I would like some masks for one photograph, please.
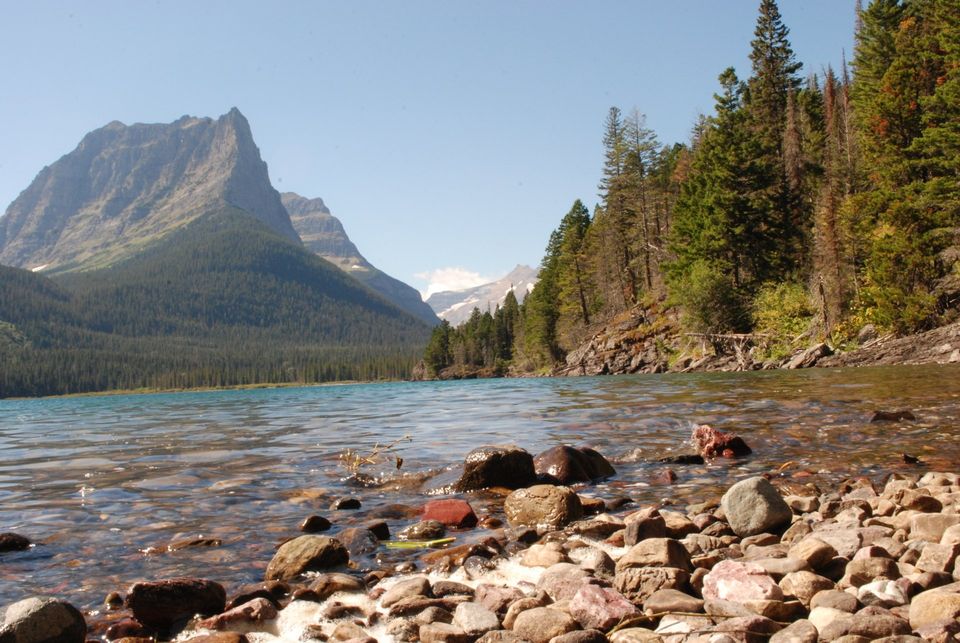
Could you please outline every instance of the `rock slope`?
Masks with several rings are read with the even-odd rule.
[[[270,180],[245,118],[236,108],[215,120],[185,116],[170,124],[123,124],[115,121],[86,135],[77,148],[43,170],[9,207],[0,221],[0,263],[16,267],[56,271],[103,266],[133,254],[206,213],[232,206],[248,212],[291,242],[301,243]]]
[[[363,283],[402,309],[431,325],[437,324],[438,320],[432,309],[424,302],[417,290],[381,271],[368,262],[349,238],[341,222],[333,216],[321,198],[309,199],[292,192],[286,192],[281,195],[283,204],[289,213],[292,224],[299,235],[306,248],[335,265]]]

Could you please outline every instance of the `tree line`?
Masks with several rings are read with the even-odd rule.
[[[751,74],[743,80],[732,67],[721,71],[713,113],[699,117],[688,144],[662,145],[640,112],[610,108],[603,129],[604,162],[597,203],[592,212],[578,199],[549,237],[538,283],[522,305],[475,315],[458,329],[443,325],[435,329],[425,361],[433,374],[474,366],[529,371],[548,370],[604,323],[632,307],[662,301],[679,313],[684,330],[700,334],[763,333],[784,350],[805,339],[850,340],[865,323],[904,335],[956,319],[960,293],[960,17],[955,0],[875,0],[858,8],[852,63],[803,75],[775,0],[761,0],[751,47]]]

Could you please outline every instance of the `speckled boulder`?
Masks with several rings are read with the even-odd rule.
[[[567,487],[548,485],[536,485],[531,487],[514,491],[505,499],[504,510],[511,526],[524,526],[558,528],[582,517],[583,513],[582,506],[576,493]]]
[[[267,568],[265,575],[265,580],[290,580],[307,571],[321,571],[349,562],[349,552],[339,540],[323,536],[303,535],[284,543],[277,551]]]
[[[6,610],[4,621],[0,631],[0,640],[4,643],[84,643],[86,636],[86,624],[83,616],[76,608],[66,602],[48,598],[28,598],[12,604]]]
[[[735,483],[722,497],[721,506],[731,528],[737,535],[744,537],[767,532],[773,532],[790,524],[793,513],[778,491],[765,478],[757,476]]]

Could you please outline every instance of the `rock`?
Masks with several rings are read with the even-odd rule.
[[[310,515],[302,521],[299,527],[300,531],[310,534],[326,531],[330,529],[332,525],[330,521],[326,518],[318,515]]]
[[[517,616],[524,611],[538,607],[545,607],[550,601],[549,597],[544,593],[540,593],[536,596],[526,597],[520,598],[512,602],[507,609],[503,621],[503,626],[508,629],[512,629]]]
[[[214,633],[195,635],[185,640],[184,643],[249,643],[248,639],[244,634],[237,632],[214,632]],[[147,638],[146,641],[153,642],[153,638]],[[124,643],[124,641],[120,640],[113,643]]]
[[[553,601],[571,600],[582,585],[591,581],[589,574],[578,566],[568,563],[559,563],[545,570],[541,575],[536,588],[547,593]]]
[[[0,533],[0,553],[15,551],[22,551],[28,549],[31,544],[29,539],[21,535],[10,532]]]
[[[874,324],[867,323],[857,332],[857,342],[859,346],[876,339],[878,336],[877,330]]]
[[[468,578],[475,580],[481,577],[496,568],[496,564],[484,556],[476,555],[470,555],[464,559],[462,566]]]
[[[517,617],[513,625],[513,632],[519,636],[533,643],[547,643],[554,637],[579,629],[577,622],[569,615],[564,612],[546,607],[540,607],[521,612]]]
[[[379,547],[379,540],[375,534],[369,529],[365,527],[352,527],[341,530],[336,536],[336,540],[340,542],[346,549],[350,557],[358,557],[376,551]]]
[[[604,588],[594,585],[583,585],[571,599],[567,610],[580,624],[584,629],[594,629],[606,631],[612,628],[624,618],[638,614],[639,610],[625,597],[615,590]]]
[[[417,576],[401,580],[390,587],[380,598],[381,605],[388,608],[404,599],[417,596],[420,597],[428,597],[432,596],[430,583],[427,577],[423,576]]]
[[[86,638],[87,627],[83,615],[73,606],[66,602],[54,599],[32,597],[13,603],[6,608],[3,624],[0,628],[0,640],[4,643],[83,643]]]
[[[792,623],[785,628],[776,633],[769,639],[770,643],[817,643],[818,639],[818,631],[810,621],[805,619],[800,619]]]
[[[857,592],[857,598],[862,605],[869,606],[876,606],[886,608],[890,608],[905,605],[910,601],[908,593],[909,583],[900,582],[907,580],[895,581],[881,579],[861,585]]]
[[[909,523],[910,535],[911,539],[924,541],[938,544],[941,540],[945,531],[950,527],[960,524],[960,514],[918,514],[911,517]]]
[[[643,540],[650,538],[663,538],[667,536],[666,521],[656,507],[649,507],[628,515],[625,520],[626,526],[624,537],[624,545],[632,546]]]
[[[932,641],[938,643],[954,643],[960,639],[960,622],[956,619],[943,619],[943,620],[927,623],[919,627],[914,628],[916,633],[921,637],[920,641]]]
[[[453,490],[459,492],[483,489],[493,487],[503,487],[509,489],[517,489],[529,486],[537,482],[532,456],[524,450],[514,446],[485,446],[473,450],[466,456],[462,474],[453,485]]]
[[[880,422],[911,421],[917,420],[915,414],[908,410],[903,410],[885,411],[881,410],[875,412],[870,421],[871,423]]]
[[[308,587],[317,594],[320,600],[324,600],[337,592],[362,592],[366,590],[365,584],[360,580],[352,576],[341,573],[326,573],[319,576]]]
[[[495,613],[478,603],[466,602],[458,605],[454,613],[453,623],[469,635],[478,637],[490,631],[500,629],[500,622]]]
[[[702,594],[705,600],[723,600],[741,603],[747,601],[770,600],[782,601],[784,597],[782,590],[762,568],[751,563],[744,563],[731,560],[724,560],[719,563],[705,576]]]
[[[694,428],[691,439],[699,454],[705,459],[712,459],[718,457],[734,457],[748,455],[753,451],[739,436],[712,428],[708,425],[701,425]]]
[[[689,572],[693,570],[689,553],[679,541],[667,538],[651,538],[642,541],[630,548],[617,562],[616,568],[617,572],[630,568],[641,567],[670,567],[684,570]]]
[[[544,544],[535,544],[525,550],[519,564],[529,567],[549,567],[555,564],[560,563],[570,562],[569,558],[559,543],[552,542]]]
[[[508,630],[495,630],[485,634],[476,641],[476,643],[530,643],[513,632]]]
[[[451,624],[441,623],[423,624],[419,629],[420,640],[424,643],[473,643],[477,638],[464,632],[459,628]]]
[[[746,643],[766,643],[770,636],[782,628],[771,619],[756,615],[752,615],[724,620],[717,624],[712,630],[717,633],[730,633],[730,641],[742,641]]]
[[[847,564],[845,573],[838,584],[841,588],[850,587],[859,587],[867,583],[882,579],[889,580],[895,580],[901,577],[899,569],[895,561],[885,558],[865,558],[851,561]]]
[[[704,602],[703,600],[674,589],[661,589],[650,595],[643,603],[643,610],[646,612],[658,613],[671,612],[679,612],[696,613],[703,612],[704,608]]]
[[[454,595],[461,595],[472,596],[476,593],[473,588],[465,584],[447,580],[440,580],[433,583],[431,589],[434,596],[439,598]]]
[[[837,556],[837,552],[833,546],[820,539],[815,536],[809,536],[792,545],[788,552],[788,557],[805,561],[813,570],[821,570],[832,559]]]
[[[850,593],[838,590],[825,590],[814,595],[810,602],[809,606],[811,610],[820,607],[833,609],[849,613],[855,613],[859,607],[858,599]]]
[[[517,588],[485,584],[481,584],[476,587],[475,594],[477,602],[488,609],[498,614],[506,611],[507,607],[516,601],[524,597],[523,592]]]
[[[936,543],[927,543],[924,547],[915,565],[918,569],[928,572],[952,572],[956,561],[960,552],[960,544],[943,545]]]
[[[909,624],[915,631],[927,625],[947,619],[955,620],[960,618],[960,593],[948,592],[938,588],[923,592],[913,597],[909,610]]]
[[[329,537],[310,535],[303,535],[286,542],[277,551],[267,568],[265,575],[265,580],[290,580],[307,571],[322,571],[326,569],[347,563],[349,559],[349,553],[340,541]]]
[[[564,445],[554,447],[539,454],[534,458],[534,466],[536,474],[540,477],[561,485],[568,485],[579,482],[588,482],[613,476],[616,472],[610,463],[598,452],[588,447],[576,448]]]
[[[345,497],[334,500],[330,507],[331,510],[356,510],[361,508],[361,503],[359,499],[350,497]]]
[[[243,625],[260,623],[277,617],[278,611],[272,602],[265,598],[260,597],[252,600],[220,614],[199,621],[197,626],[205,629],[216,630],[228,629],[234,625]]]
[[[422,517],[423,521],[436,521],[444,525],[461,529],[475,527],[478,521],[476,514],[470,504],[463,500],[451,498],[428,501],[424,507]]]
[[[828,579],[808,571],[799,571],[786,574],[779,583],[779,586],[785,595],[795,597],[805,606],[809,607],[810,602],[814,595],[821,591],[834,589],[834,583]]]
[[[452,623],[453,619],[453,614],[449,611],[438,606],[433,606],[425,609],[414,617],[414,622],[420,624],[424,624],[440,622],[447,623]]]
[[[413,643],[420,640],[419,631],[419,624],[405,618],[396,618],[388,623],[386,629],[387,633],[392,636],[393,640],[402,642]],[[428,623],[434,621],[426,621]]]
[[[682,590],[687,586],[691,579],[691,574],[683,569],[663,567],[637,567],[618,571],[614,579],[614,588],[635,604],[641,604],[659,590],[667,589]]]
[[[401,530],[397,535],[399,540],[432,540],[442,538],[446,535],[446,528],[442,523],[435,520],[428,520],[415,523]]]
[[[655,632],[645,628],[625,628],[614,633],[609,636],[610,643],[663,643],[663,638]]]
[[[611,557],[603,550],[593,547],[587,547],[571,552],[571,558],[583,569],[589,572],[596,577],[608,580],[612,580],[615,574],[615,563]]]
[[[866,608],[855,614],[836,620],[819,630],[821,640],[835,640],[845,636],[862,636],[871,641],[889,636],[910,634],[912,628],[906,621],[880,608]]]
[[[728,522],[735,533],[741,537],[768,532],[772,532],[789,524],[793,516],[792,512],[777,490],[764,478],[758,476],[741,481],[733,485],[722,497],[721,506]]]
[[[591,630],[580,630],[567,633],[553,638],[550,643],[608,643],[607,637],[601,632],[597,630]]]
[[[577,494],[567,487],[548,485],[536,485],[531,487],[514,491],[505,499],[504,510],[509,523],[513,526],[521,525],[558,528],[582,517],[582,508]]]
[[[145,625],[164,631],[169,629],[172,625],[196,615],[208,616],[221,613],[225,609],[226,595],[224,588],[218,583],[206,579],[175,578],[161,581],[135,583],[128,589],[125,601],[126,605],[133,613],[134,618]]]

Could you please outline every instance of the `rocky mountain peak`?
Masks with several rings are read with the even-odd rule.
[[[235,108],[217,119],[184,116],[171,124],[125,124],[115,121],[86,135],[74,150],[41,171],[0,218],[0,263],[34,269],[65,270],[103,266],[136,252],[200,216],[229,205],[246,211],[289,240],[300,243],[278,194],[270,185],[266,163],[262,160],[246,118]]]

